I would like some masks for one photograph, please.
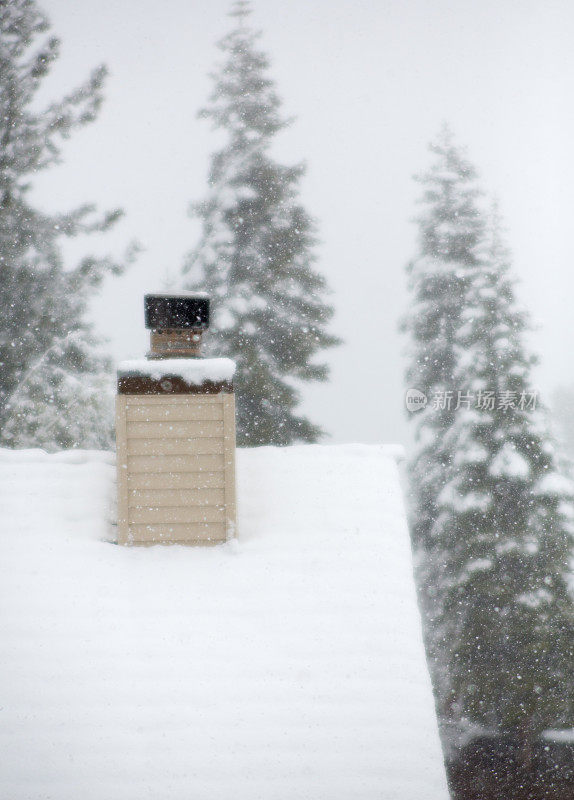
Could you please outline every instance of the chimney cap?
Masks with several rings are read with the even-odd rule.
[[[205,293],[180,292],[176,294],[167,293],[149,294],[144,296],[145,324],[146,328],[153,330],[178,329],[197,330],[206,330],[209,326],[209,296]]]

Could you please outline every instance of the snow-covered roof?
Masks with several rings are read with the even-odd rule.
[[[186,383],[193,385],[199,385],[207,381],[219,382],[232,380],[235,372],[235,362],[227,358],[194,359],[190,358],[174,358],[170,359],[140,359],[124,360],[118,364],[118,375],[133,375],[150,377],[156,380],[166,376],[182,378]]]
[[[39,451],[0,451],[3,533],[0,542],[0,603],[3,793],[12,800],[78,800],[184,800],[294,800],[448,800],[413,583],[409,543],[393,451],[374,446],[303,446],[280,449],[262,448],[238,452],[239,539],[214,548],[161,547],[125,548],[113,544],[114,467],[111,453],[77,452],[47,455]]]

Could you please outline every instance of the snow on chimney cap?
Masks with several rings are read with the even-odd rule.
[[[178,329],[206,330],[209,326],[209,296],[205,293],[180,292],[176,294],[165,293],[157,294],[149,294],[144,296],[145,322],[146,328],[153,330]]]

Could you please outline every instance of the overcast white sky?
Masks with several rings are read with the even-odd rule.
[[[318,266],[330,283],[338,313],[336,326],[347,344],[330,354],[332,382],[305,391],[305,409],[332,434],[332,441],[393,442],[407,439],[403,397],[404,343],[397,332],[397,320],[406,307],[404,264],[416,253],[416,186],[411,177],[431,163],[426,144],[447,120],[480,172],[483,188],[498,197],[507,226],[522,298],[539,327],[532,341],[543,361],[534,386],[547,396],[556,386],[574,383],[572,324],[574,181],[574,4],[569,0],[263,0],[254,0],[253,24],[260,28],[285,113],[297,120],[277,141],[275,155],[285,162],[306,161],[309,169],[302,185],[302,199],[318,223],[321,240]],[[98,121],[65,144],[63,165],[38,179],[35,196],[51,211],[94,200],[103,208],[122,206],[127,218],[96,248],[119,253],[135,237],[147,248],[125,278],[110,280],[95,308],[101,329],[109,335],[115,358],[138,356],[148,347],[142,312],[142,293],[162,289],[167,276],[176,282],[184,254],[197,242],[198,226],[186,216],[189,203],[202,197],[214,140],[207,122],[195,119],[211,88],[208,75],[219,55],[214,43],[229,30],[229,0],[46,0],[40,3],[51,19],[53,32],[62,39],[62,55],[43,91],[55,97],[85,79],[90,69],[103,61],[110,69],[105,103]]]

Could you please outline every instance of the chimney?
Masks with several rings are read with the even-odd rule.
[[[144,296],[145,326],[151,331],[150,338],[151,349],[148,354],[149,359],[172,358],[195,358],[200,356],[202,336],[209,326],[209,300],[207,295],[193,294],[185,295],[156,294]]]
[[[121,362],[119,366],[116,417],[118,488],[118,543],[123,544],[173,544],[204,545],[221,543],[235,535],[235,414],[233,380],[235,364],[226,358],[203,359],[200,354],[202,337],[209,326],[209,299],[206,294],[147,294],[144,299],[145,325],[150,331],[150,349],[146,358]]]

